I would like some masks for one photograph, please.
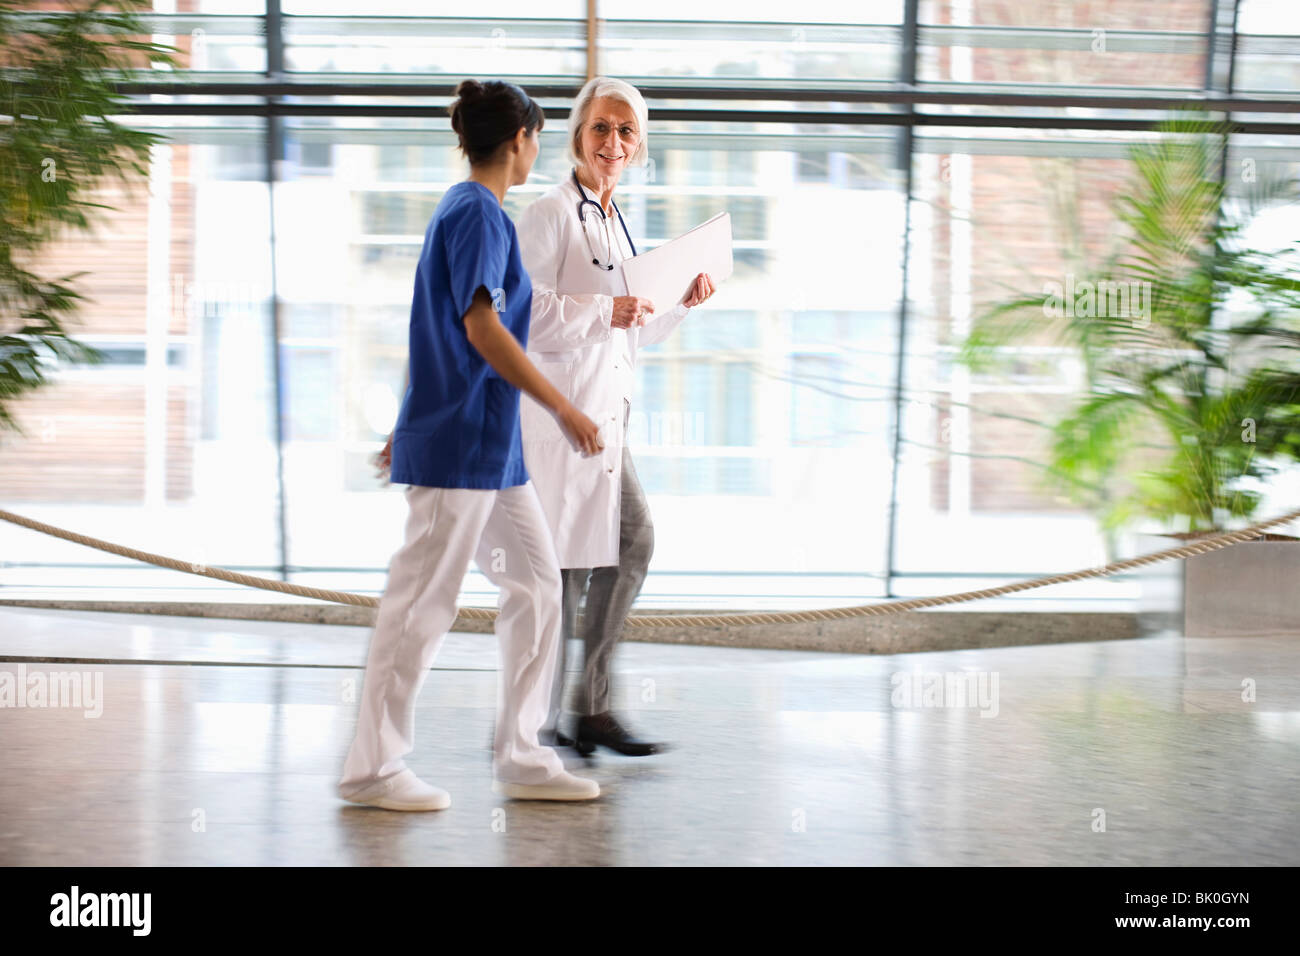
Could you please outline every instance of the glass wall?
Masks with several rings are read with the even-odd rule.
[[[1295,42],[1300,33],[1300,5],[1288,0],[1241,0],[1238,17],[1238,44],[1235,58],[1234,89],[1239,92],[1275,96],[1281,93],[1294,94],[1300,90],[1300,43]]]
[[[1204,69],[1208,8],[1204,0],[1146,0],[1140,3],[1124,2],[1077,3],[1072,0],[1035,0],[1031,2],[976,0],[921,0],[917,79],[935,88],[1072,92],[1201,88]]]
[[[599,71],[644,84],[666,83],[700,86],[724,84],[729,88],[781,88],[841,81],[857,85],[895,80],[899,70],[903,0],[863,0],[850,4],[834,0],[817,0],[793,5],[777,0],[753,0],[744,4],[685,0],[649,5],[628,0],[604,0],[598,5],[602,17]]]
[[[103,364],[60,369],[52,382],[11,406],[25,432],[0,435],[0,498],[6,509],[95,536],[205,564],[266,569],[280,563],[272,332],[269,320],[271,285],[268,187],[264,179],[264,132],[258,121],[241,117],[159,126],[170,142],[154,149],[147,183],[104,185],[94,199],[114,208],[88,235],[70,237],[45,248],[37,267],[51,275],[87,270],[78,287],[87,299],[71,332],[104,352]],[[152,589],[198,582],[7,525],[1,528],[5,587],[48,586],[57,593],[90,585]]]
[[[656,553],[641,604],[722,608],[851,604],[887,595],[939,593],[1100,563],[1105,558],[1096,520],[1044,483],[1046,431],[1083,387],[1077,356],[1044,338],[1008,346],[1009,372],[973,374],[955,360],[956,348],[982,309],[1064,278],[1116,241],[1114,197],[1147,126],[1208,89],[1250,99],[1229,165],[1295,177],[1300,137],[1279,107],[1295,100],[1300,27],[1291,5],[1242,0],[1236,22],[1205,0],[1074,3],[1063,0],[887,0],[746,5],[712,2],[645,5],[599,0],[595,63],[588,64],[588,4],[582,0],[458,4],[379,0],[362,15],[326,0],[285,0],[276,18],[260,0],[200,0],[193,11],[157,2],[148,27],[184,51],[175,88],[128,92],[139,111],[117,119],[168,135],[135,197],[105,189],[110,211],[95,234],[64,241],[45,254],[50,272],[88,270],[79,336],[109,353],[104,366],[60,369],[53,384],[14,406],[28,434],[0,433],[0,507],[136,547],[314,585],[378,593],[404,525],[402,488],[379,484],[370,461],[391,429],[402,393],[412,280],[426,225],[444,191],[467,174],[444,110],[462,76],[507,76],[536,91],[549,116],[531,181],[507,194],[512,217],[569,172],[564,150],[567,105],[592,68],[642,87],[651,108],[649,167],[627,171],[617,195],[639,250],[654,247],[723,209],[733,217],[735,275],[669,339],[640,355],[629,440],[656,524]],[[195,592],[261,602],[277,596],[131,563],[0,523],[0,594],[173,597]],[[1051,597],[1130,599],[1133,582],[1106,580],[1053,590]],[[1279,237],[1296,233],[1296,206],[1278,202],[1257,228]],[[463,604],[491,604],[492,588],[474,572],[466,580]]]
[[[909,316],[898,502],[901,529],[896,560],[900,594],[943,593],[955,573],[981,577],[967,587],[992,586],[1007,577],[1028,577],[1106,563],[1094,521],[1054,489],[1048,467],[1050,430],[1085,386],[1078,352],[1033,331],[1001,350],[1009,365],[976,373],[955,359],[958,348],[978,318],[995,305],[1083,275],[1110,247],[1117,224],[1112,202],[1129,169],[1128,147],[1137,137],[1072,132],[928,127],[918,132],[913,159],[915,175],[912,261],[916,269]],[[1052,588],[1052,597],[1113,594],[1115,582],[1089,581]]]

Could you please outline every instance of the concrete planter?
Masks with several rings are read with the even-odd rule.
[[[1139,616],[1140,627],[1145,633],[1173,629],[1187,637],[1300,636],[1300,539],[1271,534],[1264,540],[1254,540],[1205,554],[1151,566],[1143,572]],[[1139,538],[1140,554],[1163,550],[1196,540],[1188,536],[1144,535]]]

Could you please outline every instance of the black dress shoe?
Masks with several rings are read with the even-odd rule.
[[[593,750],[599,744],[627,756],[643,756],[661,753],[667,748],[664,744],[637,740],[616,720],[609,711],[603,714],[581,717],[577,725],[577,749],[584,754],[591,750],[583,750],[584,745]]]
[[[554,743],[550,745],[559,748],[573,748],[581,755],[585,757],[590,755],[595,749],[595,745],[586,743],[581,741],[576,741],[563,733],[562,731],[556,730],[554,736]],[[541,742],[545,745],[547,741],[543,740]]]

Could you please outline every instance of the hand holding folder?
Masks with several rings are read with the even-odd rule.
[[[654,303],[656,313],[667,311],[686,299],[699,273],[707,273],[715,284],[727,279],[733,271],[731,223],[729,213],[722,212],[671,241],[623,262],[623,271],[629,295],[648,299]]]

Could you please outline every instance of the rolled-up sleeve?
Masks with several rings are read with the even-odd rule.
[[[498,222],[492,222],[491,211],[474,204],[465,204],[463,211],[443,222],[450,288],[457,315],[462,317],[468,312],[478,288],[483,287],[495,300],[505,283],[509,246]]]
[[[556,288],[559,268],[567,239],[563,225],[558,221],[557,210],[542,202],[536,202],[524,211],[517,224],[521,257],[532,283],[533,293],[528,345],[529,351],[547,352],[572,350],[596,344],[611,338],[613,297],[605,294],[564,294]]]

